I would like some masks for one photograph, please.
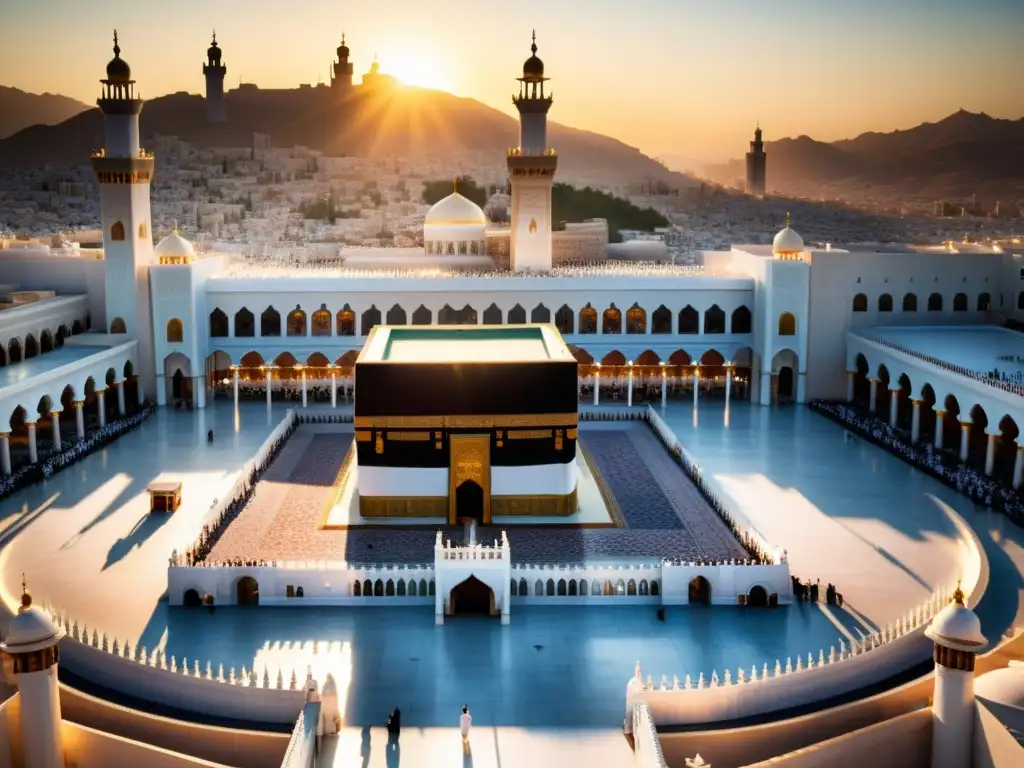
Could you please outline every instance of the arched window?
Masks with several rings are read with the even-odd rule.
[[[604,311],[602,321],[602,334],[620,334],[622,331],[622,322],[621,311],[615,307],[613,302],[610,307]]]
[[[636,302],[632,307],[626,311],[626,324],[627,334],[645,334],[647,329],[647,324],[646,311],[640,307]]]
[[[355,336],[355,313],[351,309],[347,303],[336,315],[336,331],[338,336]]]
[[[940,293],[932,293],[928,299],[927,310],[930,312],[941,312],[943,308],[943,299]]]
[[[551,319],[551,314],[549,309],[543,304],[540,304],[532,310],[530,319],[531,323],[550,323]]]
[[[909,293],[903,297],[902,308],[902,312],[917,312],[917,298],[915,294]]]
[[[792,336],[796,334],[796,319],[794,315],[788,312],[784,312],[779,316],[778,327],[778,334],[781,336]]]
[[[565,335],[574,333],[574,313],[567,305],[563,305],[555,314],[555,324],[561,334]]]
[[[699,313],[690,305],[688,305],[679,312],[678,331],[679,334],[695,334],[699,333]]]
[[[964,293],[958,293],[954,296],[953,305],[953,312],[966,312],[968,308],[968,296]]]
[[[228,316],[218,308],[212,311],[209,318],[210,326],[210,336],[216,338],[221,338],[229,336]]]
[[[745,306],[741,306],[732,312],[731,321],[731,334],[748,334],[752,332],[752,315],[750,309]]]
[[[261,313],[261,337],[276,337],[281,335],[281,318],[279,313],[271,305]]]
[[[884,293],[879,296],[878,303],[878,312],[893,312],[893,299],[890,294]]]
[[[982,312],[990,311],[991,307],[991,298],[989,293],[982,293],[978,296],[977,307],[977,311]]]
[[[412,325],[430,325],[432,322],[432,312],[423,305],[421,305],[412,313]]]
[[[303,337],[307,335],[307,317],[305,312],[301,309],[299,305],[296,305],[295,309],[288,314],[287,321],[287,335],[290,337]]]
[[[501,325],[503,322],[501,310],[494,302],[483,311],[483,323],[486,325]],[[453,321],[455,315],[454,310],[451,310]]]
[[[456,313],[456,322],[459,324],[476,325],[478,320],[477,311],[468,304]]]
[[[235,320],[234,337],[255,337],[255,321],[253,313],[244,307],[235,314]]]
[[[672,312],[662,304],[652,314],[652,321],[651,334],[672,334]]]
[[[859,293],[854,296],[852,304],[852,312],[867,312],[868,308],[868,299],[866,295],[862,293]]]
[[[173,318],[168,321],[166,328],[166,339],[167,343],[181,343],[183,340],[183,325],[181,320],[177,318]]]
[[[361,324],[360,332],[362,336],[367,336],[375,326],[381,324],[381,313],[373,304],[372,306],[361,314]]]
[[[1018,310],[1024,310],[1024,291],[1021,291],[1018,296],[1017,306]]]
[[[112,241],[124,241],[126,238],[126,232],[124,224],[120,221],[116,221],[112,226],[110,235]]]
[[[388,310],[386,317],[386,323],[389,325],[403,325],[407,324],[407,316],[405,310],[397,303]]]
[[[127,332],[125,321],[121,317],[116,317],[111,321],[110,328],[110,334],[126,334]]]
[[[327,309],[325,304],[321,304],[320,308],[312,313],[311,320],[311,336],[328,337],[331,335],[332,317],[331,312]]]
[[[508,324],[512,325],[517,324],[526,324],[526,312],[524,308],[517,303],[514,307],[509,310],[508,317]]]
[[[457,324],[457,313],[450,305],[446,304],[438,312],[438,323],[441,325],[452,325]],[[491,307],[497,308],[493,303]]]
[[[725,312],[716,304],[705,311],[704,322],[704,334],[725,334]]]
[[[597,334],[597,311],[589,303],[579,312],[579,334]]]

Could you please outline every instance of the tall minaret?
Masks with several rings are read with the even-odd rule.
[[[221,50],[217,43],[215,30],[214,29],[211,45],[208,49],[208,61],[203,66],[203,71],[206,81],[206,108],[207,122],[214,123],[227,122],[224,100],[224,80],[227,70],[226,65],[222,65],[221,58]]]
[[[925,632],[926,636],[934,642],[935,675],[932,710],[933,722],[931,767],[936,768],[962,768],[972,764],[973,734],[975,719],[974,686],[975,655],[986,645],[979,618],[964,602],[964,594],[958,584],[950,604],[937,614]]]
[[[45,612],[33,606],[23,578],[23,595],[18,613],[10,622],[6,641],[0,645],[0,650],[12,657],[14,675],[19,693],[23,759],[24,768],[63,768],[65,764],[62,737],[61,714],[57,668],[59,656],[59,643],[64,633]]]
[[[544,94],[544,64],[537,56],[536,36],[534,31],[530,58],[524,63],[519,94],[512,99],[520,114],[521,129],[519,147],[509,150],[507,163],[511,184],[511,269],[519,271],[546,271],[552,267],[552,236],[551,207],[552,190],[557,161],[554,150],[547,147],[546,119],[553,100],[551,95]]]
[[[762,131],[758,123],[754,133],[754,140],[750,142],[750,150],[746,155],[746,192],[751,195],[764,196],[766,185],[766,154],[763,148]]]
[[[338,58],[337,62],[333,64],[333,73],[331,83],[332,88],[338,100],[346,98],[351,92],[353,73],[353,65],[349,60],[350,50],[346,44],[343,32],[341,43],[336,50]]]
[[[114,57],[107,66],[101,97],[96,101],[104,115],[106,147],[93,156],[92,164],[100,192],[104,250],[106,329],[112,333],[120,333],[138,341],[138,363],[134,368],[140,376],[141,391],[155,393],[155,376],[148,268],[154,262],[151,229],[150,186],[154,171],[154,156],[140,148],[139,117],[144,102],[136,96],[129,66],[121,57],[115,30],[114,39]]]

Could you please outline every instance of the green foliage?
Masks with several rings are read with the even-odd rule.
[[[579,222],[587,219],[598,218],[607,219],[609,227],[609,237],[612,242],[620,241],[619,230],[628,229],[650,231],[658,227],[665,227],[670,224],[665,217],[651,208],[640,208],[626,200],[588,186],[580,189],[565,183],[554,183],[552,195],[552,219],[555,224],[555,229],[564,229],[565,222]]]
[[[313,201],[300,203],[299,210],[305,219],[325,220],[332,224],[339,218],[339,213],[335,205],[333,194],[330,194],[325,197],[320,197]]]
[[[466,176],[458,178],[457,188],[459,193],[482,208],[488,200],[487,189],[476,184],[472,177]],[[453,181],[449,180],[425,181],[422,196],[423,203],[432,205],[452,193],[453,189]]]

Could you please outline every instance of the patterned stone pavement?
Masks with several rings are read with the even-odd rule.
[[[664,449],[646,424],[598,423],[581,428],[583,440],[605,482],[619,504],[627,526],[621,529],[556,528],[541,526],[520,526],[507,528],[514,562],[574,564],[608,561],[623,557],[658,560],[664,557],[741,557],[743,550]],[[345,560],[353,564],[428,563],[433,561],[434,526],[394,529],[369,526],[344,530],[319,530],[320,518],[334,493],[333,484],[352,439],[352,432],[318,431],[316,427],[304,426],[290,439],[258,487],[256,496],[217,544],[211,558],[252,557],[281,560]],[[484,541],[501,537],[498,527],[480,527],[479,536]],[[462,528],[446,528],[446,535],[460,540]]]

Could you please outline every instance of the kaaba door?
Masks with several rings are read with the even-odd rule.
[[[450,435],[449,497],[449,523],[454,525],[460,517],[470,517],[485,525],[491,523],[490,506],[490,435]]]

